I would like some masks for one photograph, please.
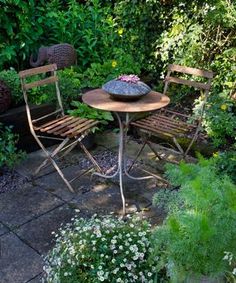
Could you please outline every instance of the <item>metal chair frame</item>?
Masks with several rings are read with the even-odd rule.
[[[56,72],[57,68],[56,64],[51,64],[45,66],[26,70],[19,72],[19,75],[21,82],[23,94],[26,106],[26,110],[30,131],[38,144],[46,156],[45,160],[41,163],[35,171],[33,175],[37,175],[42,169],[51,164],[58,173],[70,191],[75,192],[71,184],[71,183],[91,169],[86,170],[86,172],[79,175],[68,181],[59,167],[56,161],[57,161],[66,155],[78,144],[93,164],[101,172],[102,172],[101,168],[82,142],[83,139],[90,133],[92,128],[99,123],[98,121],[65,115],[60,93],[58,82],[58,78]],[[55,84],[55,88],[58,105],[58,109],[48,114],[33,120],[32,119],[27,90],[46,85],[48,84]],[[41,139],[48,139],[60,141],[59,145],[50,153],[44,145]],[[50,72],[50,76],[30,83],[25,82],[27,78],[32,76],[45,74]],[[38,123],[42,123],[41,125],[37,125]],[[41,134],[45,133],[49,135]]]
[[[205,107],[206,102],[208,98],[211,86],[211,82],[213,78],[213,71],[208,71],[202,70],[179,65],[169,64],[167,74],[164,80],[164,89],[163,94],[166,94],[170,83],[180,84],[196,88],[202,91],[202,105],[199,117],[197,122],[195,125],[184,122],[180,120],[191,118],[190,116],[170,110],[162,109],[151,115],[145,118],[137,120],[131,123],[132,126],[139,129],[141,133],[141,138],[143,142],[142,146],[135,158],[134,163],[140,155],[146,145],[148,145],[150,148],[159,159],[161,159],[160,155],[156,152],[152,145],[150,141],[150,136],[155,136],[159,137],[163,134],[171,138],[178,152],[185,158],[189,152],[195,142],[199,136],[201,128],[202,118],[204,113]],[[205,83],[197,81],[184,79],[172,75],[173,72],[178,73],[201,77],[205,78],[208,81]],[[182,136],[186,137],[189,130],[192,130],[194,134],[193,135],[187,148],[185,151],[180,144],[177,139]],[[178,116],[178,121],[174,119]],[[160,130],[160,124],[163,127]],[[171,129],[169,132],[168,125]],[[166,115],[167,113],[169,117]]]

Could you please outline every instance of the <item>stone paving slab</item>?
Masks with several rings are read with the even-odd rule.
[[[95,186],[93,190],[87,193],[82,196],[75,196],[75,198],[67,203],[73,208],[78,209],[84,214],[88,217],[92,216],[94,214],[103,215],[113,213],[118,214],[122,214],[122,205],[119,188],[113,184],[106,183]]]
[[[54,171],[46,175],[44,171],[42,176],[35,179],[34,183],[30,183],[16,191],[10,191],[0,195],[0,241],[2,248],[2,252],[7,251],[5,255],[0,258],[0,283],[20,283],[24,282],[39,283],[42,277],[42,259],[41,254],[45,255],[53,244],[53,236],[50,232],[58,230],[61,223],[69,222],[75,213],[75,209],[79,210],[78,215],[85,218],[90,217],[94,214],[103,215],[113,213],[122,215],[122,204],[119,185],[119,179],[107,180],[97,177],[90,178],[91,174],[79,178],[74,185],[76,189],[74,194],[70,193],[58,174]],[[152,224],[160,224],[166,215],[162,210],[152,206],[152,197],[159,188],[167,185],[153,179],[142,181],[131,180],[124,177],[124,189],[127,213],[137,213],[150,220]],[[106,132],[97,137],[97,142],[100,146],[92,150],[93,155],[102,151],[103,161],[108,162],[113,159],[113,163],[117,161],[118,143],[118,134],[111,132]],[[165,161],[158,161],[149,147],[145,147],[140,159],[139,166],[130,171],[133,176],[143,176],[147,174],[139,169],[143,168],[159,175],[163,174]],[[65,173],[73,177],[76,171],[86,167],[85,155],[79,150],[74,150],[64,161]],[[30,177],[32,173],[43,158],[42,151],[29,154],[26,160],[18,168],[18,172],[22,175]],[[134,158],[141,145],[131,140],[126,147],[127,154],[130,159]],[[174,163],[178,158],[171,152],[165,151],[158,145],[153,145],[159,154],[164,157],[173,158]],[[111,153],[104,155],[105,149],[112,149]],[[81,167],[80,159],[84,163]]]
[[[15,233],[28,244],[40,253],[45,255],[52,247],[53,245],[54,236],[52,234],[53,231],[57,232],[60,226],[63,224],[70,222],[75,213],[76,212],[66,204],[65,205],[58,207],[51,211],[41,216],[34,220],[22,225],[19,229],[15,230]]]
[[[76,194],[81,195],[84,191],[84,184],[90,185],[91,184],[90,177],[91,179],[91,174],[87,173],[87,174],[80,177],[73,182],[72,183],[73,188],[75,191],[75,193],[70,192],[69,190],[57,172],[54,172],[54,173],[47,175],[41,177],[36,180],[35,183],[43,188],[47,191],[57,196],[63,200],[66,201],[70,201],[75,195]],[[68,179],[69,180],[76,176],[80,175],[82,171],[78,169],[80,169],[79,165],[75,165],[67,167],[63,171],[63,172]]]
[[[9,230],[6,226],[1,223],[0,224],[0,236],[8,232],[9,232]]]
[[[119,143],[119,134],[109,130],[104,132],[96,134],[96,143],[100,146],[104,147],[108,149],[113,149],[117,147],[118,147]]]
[[[40,274],[26,282],[27,283],[42,283],[43,274],[41,272]]]
[[[37,168],[45,159],[45,155],[41,149],[37,151],[30,153],[28,153],[26,159],[22,161],[19,165],[17,165],[15,169],[19,174],[28,178],[31,179],[34,173]],[[81,150],[79,146],[78,146],[69,153],[62,159],[58,162],[57,162],[60,168],[71,166],[71,164],[76,163],[80,164],[80,160],[83,160],[88,157],[86,157],[85,153]],[[54,169],[51,165],[40,171],[38,175],[35,177],[36,179],[47,174],[49,174],[56,171]],[[104,150],[104,147],[98,146],[89,150],[92,155]],[[47,149],[51,152],[55,149],[56,145],[48,148]]]
[[[7,193],[1,194],[0,203],[0,221],[4,224],[11,228],[16,227],[36,217],[49,211],[58,206],[64,204],[61,200],[37,186],[26,186],[16,191]]]
[[[0,237],[1,245],[0,270],[0,283],[21,283],[25,282],[39,274],[42,270],[42,260],[41,256],[30,247],[21,241],[17,236],[12,233],[10,233]]]

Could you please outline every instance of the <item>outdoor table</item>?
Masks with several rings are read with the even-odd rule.
[[[95,175],[106,178],[113,178],[119,174],[119,182],[122,201],[123,207],[123,214],[125,214],[125,200],[123,190],[123,174],[132,179],[137,180],[141,180],[146,179],[153,178],[153,176],[138,177],[131,176],[127,170],[126,165],[126,160],[124,148],[126,143],[127,132],[131,121],[134,117],[129,118],[131,113],[135,114],[142,112],[147,112],[157,110],[162,108],[168,105],[170,101],[169,97],[160,93],[152,91],[146,95],[139,99],[135,101],[126,101],[114,100],[108,93],[101,89],[96,89],[87,92],[83,94],[82,99],[84,103],[94,108],[102,110],[109,111],[113,112],[116,116],[119,123],[119,145],[118,166],[117,171],[111,175],[107,175],[98,173],[94,173]],[[122,119],[118,113],[125,113],[125,119]]]

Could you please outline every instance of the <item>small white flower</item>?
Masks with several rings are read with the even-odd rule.
[[[233,275],[236,276],[236,268],[234,268],[232,272]]]

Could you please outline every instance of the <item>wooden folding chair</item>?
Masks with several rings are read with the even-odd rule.
[[[177,65],[171,65],[168,66],[168,71],[164,81],[165,84],[163,93],[166,94],[170,83],[174,83],[196,88],[200,90],[202,102],[201,105],[200,114],[198,120],[193,123],[189,123],[190,116],[179,112],[164,108],[149,116],[135,121],[131,123],[132,126],[140,130],[142,136],[143,144],[134,161],[135,162],[145,147],[146,143],[160,160],[160,157],[150,142],[150,137],[155,136],[161,138],[165,137],[173,141],[174,145],[185,159],[194,143],[201,133],[201,124],[206,102],[208,97],[213,77],[213,72]],[[182,78],[173,75],[173,73],[202,77],[207,82],[201,82]],[[177,139],[185,138],[189,142],[185,151]]]
[[[30,130],[36,141],[46,155],[46,159],[42,162],[36,170],[34,174],[38,174],[40,170],[51,164],[59,174],[66,185],[71,192],[75,192],[70,184],[78,177],[76,177],[71,180],[67,180],[56,161],[67,154],[78,144],[82,149],[97,169],[101,172],[101,168],[96,161],[83,144],[82,141],[90,132],[92,128],[98,124],[99,122],[95,120],[69,116],[64,114],[64,112],[58,82],[58,78],[56,74],[57,67],[56,64],[52,64],[41,67],[26,70],[19,72],[19,74],[21,81],[24,98],[26,105],[26,109]],[[30,106],[27,91],[35,87],[39,87],[54,83],[58,105],[57,109],[53,112],[33,120],[31,116]],[[57,140],[61,143],[50,153],[41,141],[45,139]],[[27,83],[27,78],[35,75],[39,75],[43,76],[43,79],[37,79],[33,82]],[[49,75],[45,76],[47,72]]]

